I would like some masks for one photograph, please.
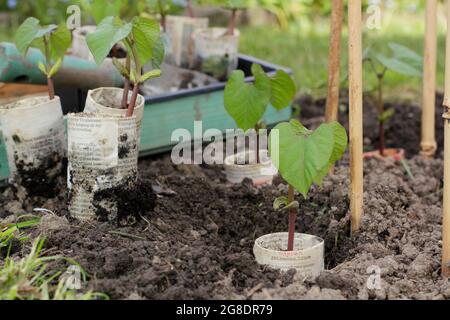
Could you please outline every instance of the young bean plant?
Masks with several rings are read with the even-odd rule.
[[[62,65],[65,54],[71,43],[71,34],[64,23],[57,25],[52,24],[45,26],[41,26],[39,20],[33,17],[29,17],[20,25],[15,35],[15,43],[17,48],[22,55],[26,56],[29,48],[34,47],[40,49],[44,55],[45,61],[38,61],[38,66],[41,72],[47,77],[48,93],[50,100],[54,99],[55,93],[53,78]]]
[[[328,173],[331,167],[341,158],[345,151],[347,146],[347,135],[345,129],[337,122],[325,123],[321,125],[314,131],[309,130],[296,120],[291,121],[278,124],[271,132],[269,138],[269,149],[272,161],[279,171],[284,180],[289,184],[287,197],[283,196],[274,200],[274,208],[277,210],[289,210],[288,251],[294,250],[294,241],[296,217],[299,204],[294,198],[294,191],[296,190],[302,194],[305,200],[312,184],[320,185],[323,179]]]
[[[386,123],[394,114],[394,109],[392,108],[385,110],[384,106],[383,93],[384,82],[387,71],[395,72],[401,75],[416,77],[422,77],[422,57],[407,47],[394,43],[389,43],[388,46],[391,51],[391,56],[389,57],[381,53],[373,52],[372,48],[367,48],[364,53],[363,61],[369,64],[370,67],[377,79],[377,84],[376,89],[377,93],[376,100],[376,109],[378,114],[379,130],[379,152],[381,156],[384,156],[385,144],[385,132],[384,127]]]
[[[251,0],[198,0],[198,3],[201,4],[217,6],[224,8],[231,11],[231,15],[228,27],[228,31],[227,34],[232,36],[235,32],[236,26],[236,22],[237,14],[238,10],[242,10],[247,8],[251,6],[252,2]]]
[[[182,10],[182,6],[175,1],[171,0],[146,0],[147,7],[149,8],[152,13],[159,14],[160,16],[160,23],[162,28],[165,33],[166,30],[166,21],[167,15],[177,12],[181,11]],[[192,13],[192,7],[187,7],[191,10],[188,12]]]
[[[161,75],[159,68],[164,58],[164,48],[160,36],[160,28],[157,22],[152,19],[141,17],[134,17],[131,22],[126,22],[117,17],[110,16],[103,19],[100,23],[95,31],[87,36],[87,43],[94,57],[97,64],[102,63],[110,51],[117,43],[121,43],[127,50],[127,56],[125,65],[121,63],[118,59],[113,58],[113,62],[115,66],[125,79],[127,79],[134,85],[130,102],[127,107],[127,116],[132,116],[134,111],[139,90],[139,86],[146,81]],[[142,67],[150,61],[154,69],[142,75]],[[128,94],[128,89],[125,84],[122,106],[126,105]]]
[[[289,106],[296,93],[296,85],[292,78],[284,70],[278,70],[275,75],[270,76],[265,73],[261,66],[257,64],[253,64],[251,70],[254,77],[254,83],[246,83],[244,72],[240,70],[233,71],[226,85],[224,93],[224,102],[225,108],[228,113],[235,121],[238,127],[245,132],[251,129],[255,129],[258,137],[259,128],[262,128],[261,120],[269,104],[270,104],[277,110],[281,110]],[[257,143],[256,158],[259,163],[259,143]]]

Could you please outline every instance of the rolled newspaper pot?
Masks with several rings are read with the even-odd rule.
[[[255,186],[267,184],[272,184],[273,178],[277,171],[268,155],[268,150],[260,150],[260,162],[256,164],[256,159],[250,162],[252,156],[256,158],[255,151],[247,151],[238,153],[234,155],[231,155],[225,158],[224,163],[225,172],[227,180],[232,183],[241,183],[246,177],[252,180]]]
[[[224,28],[209,28],[207,29],[200,29],[195,32],[194,37],[194,43],[195,43],[193,68],[210,75],[217,79],[222,80],[227,79],[230,73],[238,67],[238,51],[240,33],[236,29],[234,35],[227,35],[228,29]]]
[[[193,63],[194,45],[194,40],[193,36],[196,30],[207,28],[209,23],[209,18],[195,18],[184,16],[174,16],[168,15],[166,22],[166,29],[168,34],[170,34],[171,54],[174,64],[179,67],[186,68],[191,67]]]
[[[138,139],[137,133],[136,118],[104,113],[78,113],[68,115],[68,174],[67,181],[69,192],[69,210],[71,215],[81,220],[94,219],[100,210],[107,211],[108,219],[114,220],[117,209],[114,204],[104,204],[95,202],[95,194],[100,191],[125,186],[133,185],[137,181],[138,147],[137,143]]]
[[[63,114],[59,97],[50,100],[48,96],[37,96],[23,99],[6,105],[0,106],[0,128],[6,148],[10,173],[10,181],[25,185],[33,183],[34,178],[39,178],[39,181],[34,181],[45,190],[43,184],[53,184],[55,179],[61,172],[63,159],[66,153]]]
[[[298,274],[308,279],[312,279],[318,276],[324,269],[324,242],[322,238],[307,234],[295,233],[294,240],[294,251],[287,251],[288,232],[279,232],[265,235],[256,239],[253,250],[257,263],[263,265],[267,265],[275,269],[286,271],[290,269],[296,269]]]
[[[124,89],[111,87],[103,87],[90,90],[88,92],[85,104],[84,112],[91,113],[101,113],[126,116],[127,109],[122,109],[121,105],[123,90]],[[138,146],[140,142],[140,133],[141,125],[144,114],[145,99],[142,95],[138,94],[134,111],[134,115],[136,116],[138,135]],[[130,102],[132,93],[130,89],[128,96],[128,103]]]

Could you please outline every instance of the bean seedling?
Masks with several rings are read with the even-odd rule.
[[[226,85],[224,93],[224,101],[225,109],[235,121],[238,127],[244,131],[254,128],[257,134],[261,126],[260,122],[270,103],[275,109],[280,110],[288,107],[296,92],[296,85],[290,76],[284,70],[279,70],[271,77],[266,74],[260,65],[253,63],[251,70],[255,80],[252,84],[245,83],[245,76],[243,71],[239,70],[233,71]],[[257,162],[259,162],[259,152],[258,147],[259,143],[257,143]]]
[[[161,72],[158,68],[162,62],[164,55],[164,49],[160,37],[160,28],[157,22],[151,19],[142,17],[134,17],[131,22],[124,22],[120,18],[110,16],[102,20],[98,26],[96,31],[87,36],[87,42],[97,64],[102,63],[110,51],[112,47],[118,43],[122,43],[127,50],[127,62],[125,66],[117,59],[113,57],[113,62],[115,66],[125,79],[129,79],[134,86],[130,102],[128,105],[127,116],[132,116],[134,111],[139,90],[139,86],[147,80],[160,76]],[[147,62],[151,62],[153,69],[142,75],[142,68]],[[128,93],[128,89],[124,88],[124,98],[122,104],[127,100]]]
[[[364,53],[363,61],[367,62],[370,66],[377,79],[377,84],[376,89],[377,93],[376,104],[376,109],[378,114],[379,130],[379,152],[381,156],[384,156],[385,144],[385,137],[384,128],[385,124],[394,114],[394,109],[392,108],[385,110],[383,96],[383,84],[385,77],[387,71],[391,71],[407,76],[422,77],[422,57],[407,47],[394,43],[389,43],[388,46],[392,52],[392,56],[388,57],[381,53],[376,53],[372,52],[371,48],[367,48]]]
[[[45,62],[39,61],[38,66],[40,70],[47,78],[48,94],[50,99],[53,100],[55,96],[53,77],[61,67],[63,62],[64,56],[71,43],[71,34],[64,23],[57,25],[52,24],[45,26],[41,26],[39,20],[33,17],[29,17],[19,27],[15,35],[15,39],[16,47],[22,55],[26,56],[27,52],[30,47],[35,47],[41,50],[45,58]]]
[[[169,14],[180,11],[182,9],[181,5],[180,5],[174,2],[176,1],[170,0],[146,0],[146,3],[149,9],[154,13],[156,13],[160,15],[160,23],[162,28],[165,33],[166,30],[166,19]],[[188,7],[188,11],[192,14],[192,9],[189,5]]]
[[[314,131],[309,130],[296,120],[279,124],[271,131],[269,141],[269,150],[273,163],[278,169],[284,180],[289,184],[288,191],[288,196],[281,196],[274,200],[274,208],[277,210],[289,210],[288,252],[294,250],[294,241],[296,217],[299,206],[298,202],[294,200],[294,191],[296,190],[302,194],[306,200],[309,190],[313,183],[320,185],[323,179],[328,173],[331,167],[341,158],[345,151],[347,146],[347,135],[345,129],[337,122],[325,123],[321,125]],[[278,134],[278,141],[273,135]]]
[[[227,35],[233,36],[235,32],[237,14],[238,10],[246,9],[251,6],[251,1],[249,0],[198,0],[199,4],[203,4],[210,5],[219,6],[231,11],[231,15],[228,27]]]

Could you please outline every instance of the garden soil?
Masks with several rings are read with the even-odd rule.
[[[450,299],[450,283],[440,278],[442,176],[443,163],[439,153],[437,159],[425,159],[415,155],[412,144],[408,164],[414,177],[407,175],[402,165],[375,159],[366,160],[364,166],[364,214],[360,232],[350,237],[348,192],[349,184],[348,155],[338,164],[334,174],[326,177],[321,187],[314,186],[306,200],[298,196],[300,203],[297,230],[322,237],[325,241],[325,270],[315,281],[304,281],[293,270],[283,273],[256,264],[252,251],[254,240],[261,235],[287,230],[286,214],[273,211],[272,202],[276,197],[287,193],[287,188],[280,178],[274,179],[274,185],[256,188],[247,180],[238,185],[227,185],[222,167],[189,165],[172,165],[169,154],[140,160],[139,167],[141,177],[152,183],[148,201],[154,201],[151,191],[156,198],[154,209],[143,210],[140,215],[141,219],[132,219],[129,224],[120,226],[106,222],[82,223],[67,217],[67,194],[62,177],[60,193],[54,198],[31,197],[10,187],[2,188],[0,195],[1,216],[3,222],[14,221],[18,216],[29,213],[36,207],[50,209],[53,213],[45,214],[39,227],[30,231],[33,235],[42,234],[46,236],[46,248],[52,254],[59,254],[76,259],[91,276],[84,286],[107,294],[114,299],[402,299]],[[411,128],[411,137],[418,137],[419,125]],[[21,256],[20,246],[14,245],[13,256]],[[396,142],[406,143],[410,140],[400,140],[398,135]],[[307,121],[314,123],[317,119],[310,117]]]
[[[385,110],[392,108],[395,110],[394,114],[385,124],[385,133],[386,147],[397,148],[404,148],[406,152],[406,157],[410,158],[420,152],[420,144],[421,110],[420,101],[417,102],[385,103]],[[303,96],[295,101],[296,105],[300,106],[301,121],[309,128],[314,128],[324,121],[326,98],[315,99],[310,96]],[[378,148],[378,119],[374,102],[371,96],[364,96],[364,110],[363,114],[364,118],[364,151],[371,151]],[[437,154],[441,154],[443,146],[443,121],[442,117],[443,111],[443,95],[439,93],[436,96],[435,121],[436,126]],[[342,92],[341,96],[339,114],[339,122],[348,129],[348,92]]]

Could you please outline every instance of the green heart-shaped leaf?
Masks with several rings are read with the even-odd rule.
[[[296,120],[291,120],[291,122],[278,124],[271,132],[269,142],[269,148],[272,160],[274,164],[278,169],[283,178],[306,198],[308,191],[313,183],[321,180],[324,175],[324,171],[329,169],[330,164],[338,160],[342,155],[347,144],[346,137],[342,135],[342,130],[345,131],[337,122],[320,125],[315,131],[309,131]],[[279,141],[273,141],[272,137],[275,131],[279,137]]]
[[[422,70],[415,66],[407,62],[406,62],[394,57],[393,58],[387,57],[386,56],[382,54],[377,54],[376,58],[382,65],[391,70],[403,75],[410,76],[421,77],[422,75]]]
[[[131,33],[132,29],[132,23],[123,24],[119,19],[112,17],[107,17],[99,24],[95,32],[88,34],[86,39],[89,48],[91,52],[94,57],[97,64],[101,64],[115,44],[124,39]]]
[[[157,40],[153,49],[153,55],[152,53],[151,63],[153,68],[160,68],[160,67],[164,60],[165,52],[165,48],[163,40],[160,36],[158,40]]]
[[[141,66],[147,63],[153,56],[153,52],[155,47],[159,40],[160,31],[160,27],[159,23],[154,20],[142,17],[137,17],[133,19],[132,25],[133,23],[132,29],[133,39],[135,43],[137,53],[139,60]]]
[[[29,17],[20,25],[16,32],[15,37],[15,43],[18,50],[22,55],[26,55],[28,49],[35,38],[36,34],[38,33],[40,29],[39,24],[39,20],[33,17]]]
[[[328,124],[328,125],[332,127],[334,136],[334,145],[332,153],[329,161],[328,166],[324,167],[322,171],[317,175],[314,181],[316,184],[320,185],[323,179],[328,173],[330,169],[334,164],[334,163],[340,159],[345,152],[347,146],[348,140],[347,134],[345,129],[338,122],[334,121]]]
[[[62,61],[68,49],[71,45],[72,40],[71,38],[71,34],[67,27],[65,23],[61,23],[56,29],[54,29],[50,36],[50,47],[51,57],[54,61],[58,61],[60,58]]]
[[[295,83],[289,74],[282,70],[278,70],[275,75],[271,79],[271,101],[270,99],[272,105],[275,109],[280,110],[285,108],[289,106],[294,97],[296,93],[296,87]]]
[[[270,89],[271,91],[270,78],[263,72],[255,71],[254,75],[255,79],[254,84],[249,84],[245,83],[245,74],[240,70],[235,70],[230,77],[225,88],[224,95],[224,102],[226,111],[228,112],[235,121],[238,127],[245,131],[255,127],[255,126],[264,114],[267,106],[270,100]]]

